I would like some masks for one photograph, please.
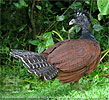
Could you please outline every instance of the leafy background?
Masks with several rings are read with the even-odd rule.
[[[1,94],[3,98],[14,98],[18,97],[19,98],[21,97],[34,98],[38,97],[43,98],[43,96],[46,96],[46,98],[51,98],[58,97],[58,99],[73,98],[108,98],[109,88],[108,80],[109,66],[108,60],[109,46],[108,44],[109,42],[108,28],[109,22],[108,23],[109,18],[108,13],[109,15],[109,4],[108,0],[66,0],[62,1],[45,0],[15,0],[17,1],[9,0],[1,0],[0,3],[1,9],[0,16],[1,14],[0,37],[0,94]],[[28,73],[26,68],[23,67],[22,63],[14,59],[9,56],[10,49],[19,49],[28,50],[36,52],[41,52],[56,43],[63,40],[68,39],[77,39],[79,36],[80,28],[76,26],[69,26],[68,23],[73,17],[73,11],[74,9],[83,11],[87,10],[90,14],[92,21],[90,28],[92,32],[96,38],[99,42],[101,49],[102,57],[100,62],[96,70],[89,75],[80,79],[80,83],[83,90],[82,92],[78,91],[78,90],[74,83],[74,90],[71,90],[69,84],[65,84],[59,83],[58,79],[47,81],[43,81],[39,79],[39,78],[32,74],[32,75]]]

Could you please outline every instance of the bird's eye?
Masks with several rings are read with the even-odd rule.
[[[80,19],[76,19],[79,21],[80,21]]]

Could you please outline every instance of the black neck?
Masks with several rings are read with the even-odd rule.
[[[89,29],[82,29],[80,38],[78,39],[89,39],[97,43],[99,42],[95,39],[95,37],[94,36]]]

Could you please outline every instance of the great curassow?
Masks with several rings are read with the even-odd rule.
[[[71,87],[72,88],[73,88],[72,83],[73,82],[77,83],[79,90],[83,90],[82,89],[79,84],[79,82],[80,78],[91,73],[96,67],[99,62],[101,54],[100,46],[99,46],[97,41],[93,35],[92,34],[89,28],[89,25],[91,21],[88,13],[84,12],[78,12],[74,13],[74,19],[72,19],[69,23],[69,25],[76,24],[76,25],[81,27],[81,35],[79,39],[73,40],[65,40],[57,43],[43,52],[41,54],[29,51],[21,50],[12,50],[10,53],[10,55],[18,59],[23,62],[24,66],[26,66],[27,67],[29,72],[33,74],[33,73],[40,77],[44,77],[45,80],[50,80],[56,77],[58,78],[60,82],[65,83],[70,83]]]

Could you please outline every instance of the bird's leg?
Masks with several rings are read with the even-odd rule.
[[[78,88],[79,88],[80,91],[82,91],[82,89],[78,81],[76,83]]]
[[[74,84],[70,83],[71,89],[73,89],[73,85]]]

